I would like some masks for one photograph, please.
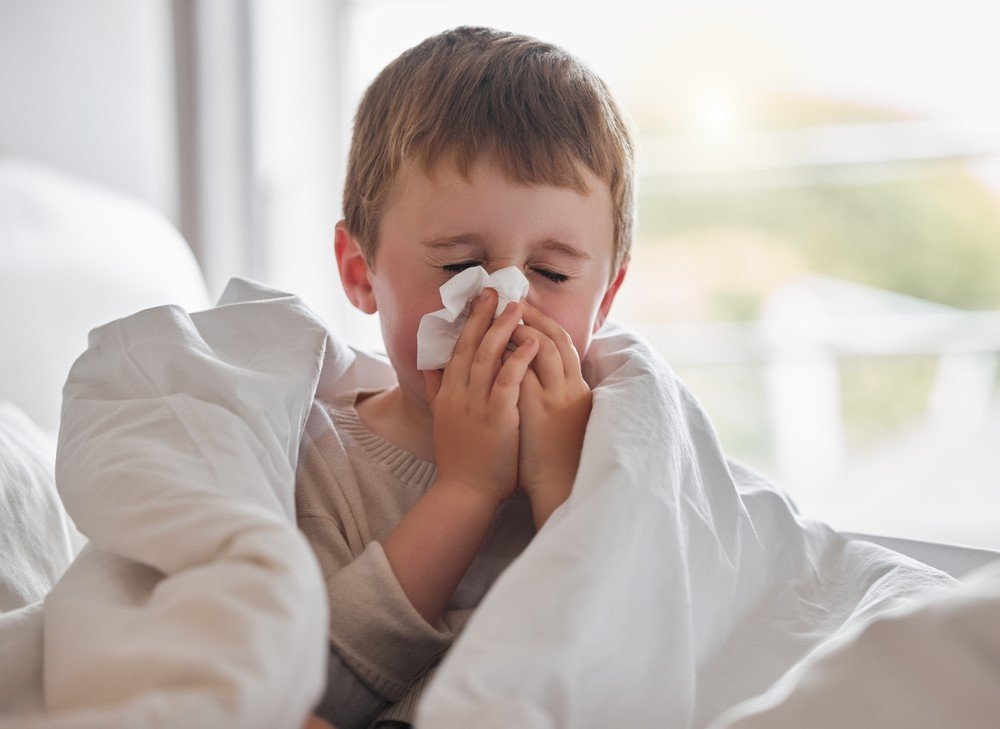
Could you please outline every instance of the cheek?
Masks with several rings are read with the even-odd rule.
[[[590,327],[585,325],[576,331],[571,331],[567,330],[573,340],[574,346],[581,362],[585,359],[586,353],[589,346],[590,336]]]
[[[398,302],[388,327],[389,331],[385,333],[387,337],[391,337],[396,356],[399,364],[409,369],[416,369],[417,353],[417,336],[420,322],[424,315],[442,309],[442,303],[438,293],[434,290],[433,295],[414,297]]]
[[[543,304],[537,306],[542,313],[551,318],[564,329],[571,338],[581,361],[583,360],[589,345],[595,315],[585,308],[567,307],[551,307],[545,308]]]
[[[392,322],[383,333],[387,342],[392,342],[389,346],[393,349],[394,360],[399,366],[411,367],[415,366],[416,358],[416,324],[411,322],[407,319],[397,319]]]
[[[409,369],[415,369],[417,352],[417,334],[420,320],[422,316],[421,309],[415,307],[400,310],[389,326],[389,331],[384,334],[391,339],[396,358],[399,365]]]

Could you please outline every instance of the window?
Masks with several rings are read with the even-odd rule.
[[[1000,61],[1000,5],[986,0],[901,4],[887,0],[825,4],[793,2],[524,2],[356,0],[342,4],[342,119],[349,120],[367,84],[388,61],[427,36],[457,25],[489,25],[549,39],[585,60],[607,81],[637,125],[640,143],[639,226],[632,268],[611,315],[649,335],[710,413],[728,453],[766,472],[787,490],[805,513],[839,528],[1000,548],[1000,374],[1000,96],[992,91]],[[343,124],[339,142],[345,155],[350,130]]]

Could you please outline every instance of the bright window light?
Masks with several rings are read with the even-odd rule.
[[[611,316],[638,328],[654,342],[707,408],[729,454],[760,468],[791,493],[804,513],[845,529],[1000,548],[1000,320],[1000,95],[994,92],[1000,60],[1000,4],[990,0],[900,3],[894,0],[712,2],[708,0],[663,2],[475,2],[468,0],[356,0],[346,3],[341,41],[344,119],[349,119],[367,85],[387,62],[430,35],[458,25],[486,25],[549,39],[582,58],[607,81],[638,128],[640,147],[639,225],[632,266]],[[338,131],[344,152],[351,132],[346,124]]]

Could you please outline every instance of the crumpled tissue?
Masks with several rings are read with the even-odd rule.
[[[522,271],[516,266],[507,267],[490,274],[481,265],[462,270],[439,288],[444,309],[424,315],[419,323],[417,337],[417,369],[422,370],[442,369],[450,359],[457,341],[471,310],[471,301],[486,288],[494,288],[499,295],[494,319],[501,314],[509,302],[522,300],[528,293],[529,283]]]

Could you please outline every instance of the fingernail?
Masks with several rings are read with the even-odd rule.
[[[511,301],[506,305],[504,311],[507,312],[513,310],[516,304],[515,302]]]

